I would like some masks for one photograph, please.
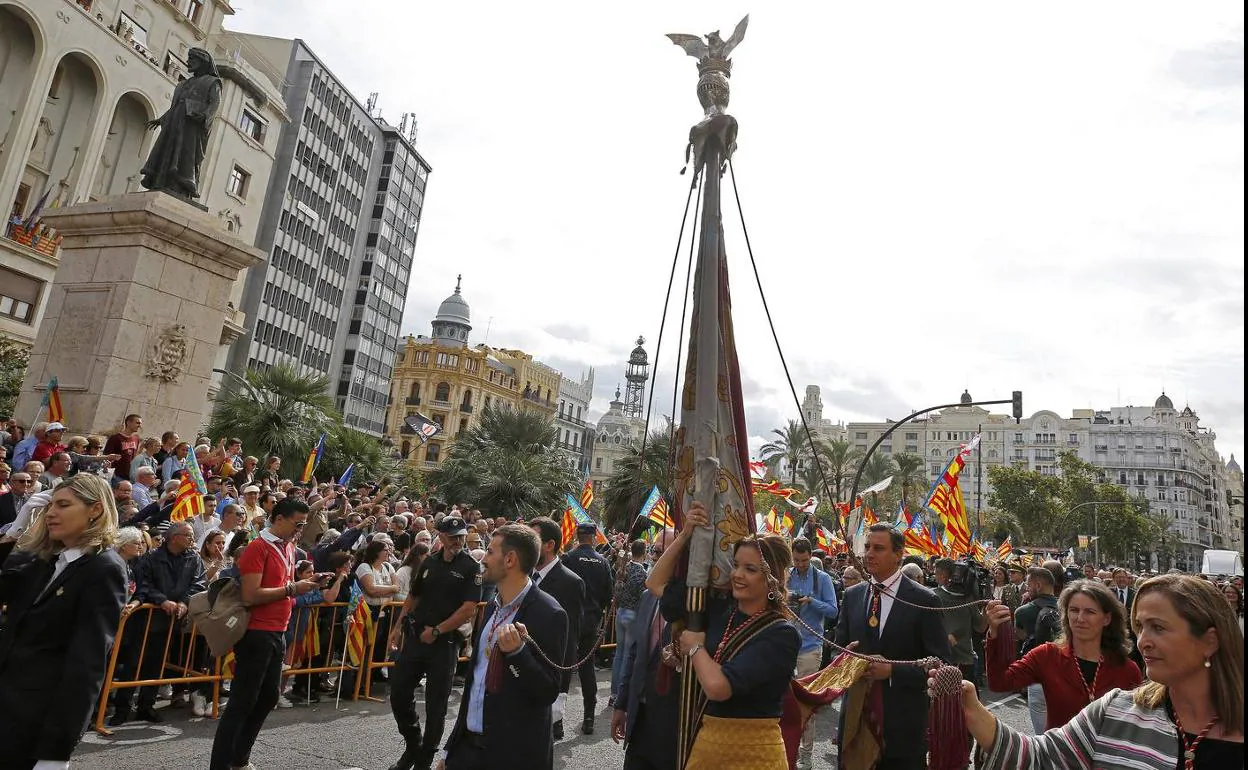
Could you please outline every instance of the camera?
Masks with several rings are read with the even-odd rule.
[[[969,558],[958,559],[954,564],[950,585],[958,591],[966,596],[968,600],[978,600],[992,597],[993,582],[990,571],[981,564]]]
[[[795,592],[791,592],[788,596],[788,603],[791,609],[795,614],[798,613],[802,605],[802,599],[806,598],[805,594]]]

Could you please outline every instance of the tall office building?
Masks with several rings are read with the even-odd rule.
[[[352,276],[351,313],[348,324],[339,324],[331,373],[336,377],[336,401],[347,425],[378,437],[385,431],[390,380],[396,361],[400,327],[430,167],[413,147],[406,115],[398,129],[378,119],[382,137],[382,158],[379,176],[374,187],[362,259]]]
[[[242,303],[253,327],[232,349],[230,364],[235,371],[284,364],[307,376],[326,376],[348,425],[370,434],[382,435],[389,382],[429,168],[403,133],[378,118],[373,107],[359,102],[303,41],[240,34],[252,50],[286,71],[284,96],[291,121],[282,134],[256,243],[270,258],[248,272]]]

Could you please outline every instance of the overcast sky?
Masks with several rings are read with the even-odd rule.
[[[1220,452],[1244,458],[1244,48],[1242,4],[1230,2],[1012,3],[805,3],[679,2],[623,4],[548,2],[434,3],[380,0],[281,0],[234,0],[233,29],[305,40],[361,101],[376,90],[383,117],[396,124],[405,111],[419,119],[418,148],[432,166],[403,331],[428,334],[430,318],[461,272],[478,340],[523,349],[572,376],[597,367],[596,411],[605,410],[636,336],[645,335],[652,356],[689,176],[679,176],[688,128],[700,118],[694,63],[663,34],[729,32],[744,13],[751,12],[749,31],[734,55],[731,113],[741,122],[736,170],[751,241],[799,397],[808,383],[822,386],[826,418],[878,420],[957,398],[965,387],[980,400],[1024,390],[1026,412],[1150,404],[1163,389],[1218,433]],[[796,414],[752,279],[736,210],[726,196],[725,219],[751,443]],[[659,367],[656,412],[670,413],[677,319],[671,319]]]

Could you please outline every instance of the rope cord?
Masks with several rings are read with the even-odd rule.
[[[565,672],[577,671],[587,661],[597,653],[604,639],[608,619],[614,615],[615,605],[614,598],[610,604],[608,610],[604,615],[599,627],[595,641],[587,654],[580,660],[570,665],[564,665],[554,662],[527,632],[521,635],[526,644],[531,644],[538,654],[538,656],[554,669]],[[617,647],[616,654],[622,654],[622,650]]]
[[[837,496],[832,493],[814,438],[802,409],[788,364],[782,348],[761,280],[744,217],[733,161],[729,157],[728,167],[748,255],[758,291],[773,340],[795,405],[811,450],[811,457],[818,471],[826,498],[835,505]],[[848,547],[849,539],[843,523],[838,515],[836,519],[837,528],[847,545],[848,556],[855,567],[861,568],[860,560]]]
[[[686,278],[682,305],[681,318],[672,395],[672,419],[675,424],[680,383],[681,357],[684,352],[683,339],[688,310],[695,246],[697,242],[696,237],[691,237],[687,262]],[[675,496],[674,481],[675,457],[676,451],[675,433],[673,430],[669,436],[669,448],[667,468],[667,487]],[[698,173],[698,199],[695,205],[695,221],[701,212],[703,177]]]
[[[654,384],[657,380],[658,363],[662,348],[665,328],[674,280],[683,242],[683,238],[688,220],[688,213],[695,189],[700,190],[700,178],[696,176],[691,181],[685,205],[669,275],[669,282],[667,287],[655,352],[655,369],[651,379],[651,386],[646,410],[645,423],[640,453],[643,459],[648,437],[650,421],[654,398]]]

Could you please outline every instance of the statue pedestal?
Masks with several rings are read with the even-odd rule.
[[[114,432],[129,412],[143,416],[146,437],[174,430],[185,440],[192,440],[207,420],[209,386],[220,345],[237,334],[237,311],[227,304],[239,272],[264,260],[263,252],[234,237],[194,205],[160,192],[144,192],[48,211],[42,216],[63,235],[60,262],[32,352],[16,415],[29,420],[38,412],[50,378],[57,377],[68,435]]]

